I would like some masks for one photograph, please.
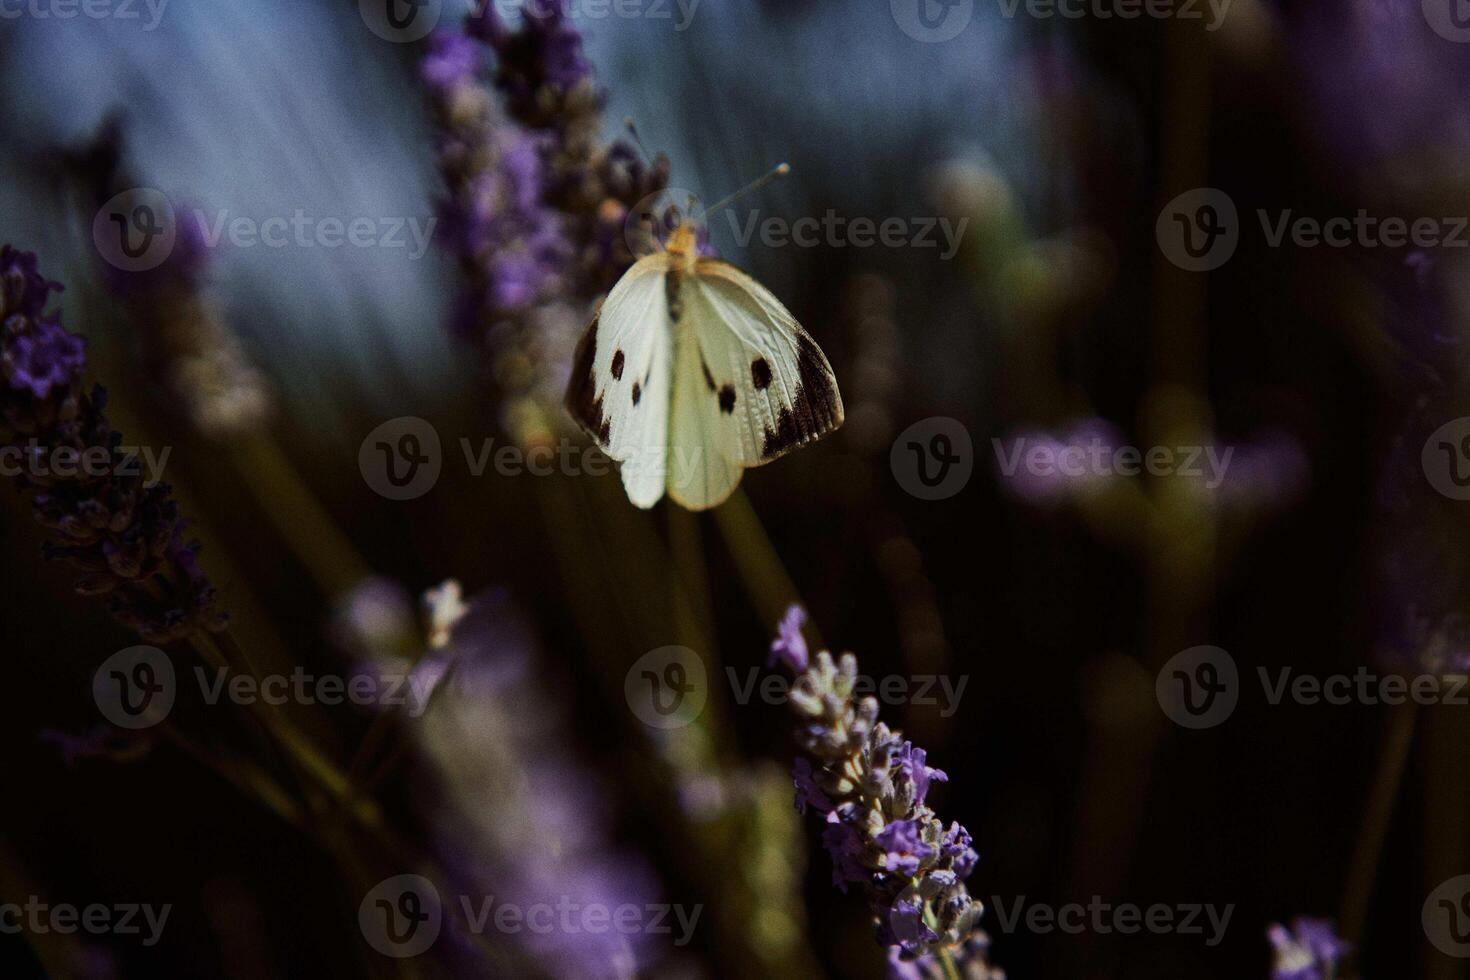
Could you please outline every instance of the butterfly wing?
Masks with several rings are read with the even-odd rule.
[[[671,264],[667,254],[655,254],[638,261],[612,289],[578,345],[566,397],[567,409],[612,459],[622,462],[621,476],[630,501],[640,508],[651,508],[663,495],[666,481],[672,357],[666,279]]]
[[[669,491],[675,500],[694,510],[712,507],[724,500],[739,482],[742,469],[761,465],[838,428],[845,417],[836,379],[823,352],[779,300],[759,283],[727,263],[703,258],[681,284],[681,323],[675,325],[675,388],[670,420]]]

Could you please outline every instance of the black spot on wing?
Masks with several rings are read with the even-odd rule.
[[[718,395],[719,406],[722,413],[727,414],[732,414],[736,403],[736,390],[732,384],[725,384],[720,389]]]
[[[753,384],[759,390],[764,390],[770,385],[772,378],[772,372],[769,364],[764,357],[758,357],[751,363],[751,371]]]
[[[642,390],[641,385],[638,381],[635,381],[632,386],[632,404],[636,407],[640,402]]]
[[[625,360],[624,353],[621,349],[617,349],[614,354],[611,366],[611,371],[615,380],[621,380],[623,373]]]
[[[791,407],[782,406],[775,429],[765,428],[762,456],[769,459],[805,442],[815,439],[839,426],[842,421],[842,407],[836,387],[821,351],[811,339],[803,334],[798,339],[798,383]]]
[[[597,392],[597,381],[594,371],[597,337],[600,316],[593,319],[576,350],[564,404],[572,416],[588,433],[594,435],[604,447],[610,443],[610,420],[605,418],[603,410],[603,399]]]

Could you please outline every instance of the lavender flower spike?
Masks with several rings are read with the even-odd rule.
[[[18,489],[31,494],[35,518],[53,532],[45,556],[69,561],[84,571],[75,588],[83,595],[105,595],[112,615],[150,642],[169,642],[201,629],[222,630],[226,617],[214,607],[214,592],[196,561],[197,544],[187,543],[171,490],[165,483],[149,484],[117,454],[122,437],[110,427],[104,414],[106,392],[98,385],[89,393],[82,388],[86,357],[85,340],[63,328],[59,314],[44,312],[51,291],[61,288],[38,274],[35,255],[0,246],[0,447],[19,454]],[[73,461],[65,467],[49,465],[60,458]]]
[[[1334,980],[1337,974],[1338,961],[1348,952],[1349,945],[1336,936],[1332,923],[1328,920],[1299,917],[1294,919],[1290,931],[1280,924],[1272,924],[1267,930],[1267,935],[1273,947],[1275,956],[1270,980]]]
[[[560,406],[571,355],[596,303],[635,260],[624,232],[636,209],[647,208],[667,183],[670,164],[665,156],[646,164],[629,144],[601,138],[604,96],[583,53],[581,37],[556,4],[526,9],[512,29],[490,3],[466,19],[467,34],[441,33],[431,37],[421,72],[439,125],[438,155],[448,194],[441,205],[440,242],[457,257],[466,274],[467,288],[455,303],[455,331],[483,347],[487,379],[495,387],[503,423],[516,441],[526,445],[549,440],[566,421]]]
[[[780,662],[795,674],[789,700],[799,719],[796,740],[808,757],[798,757],[793,769],[799,811],[810,807],[824,816],[823,842],[833,860],[834,884],[845,891],[849,884],[861,884],[870,901],[879,943],[889,948],[890,977],[900,980],[926,980],[959,974],[972,980],[1003,980],[1004,974],[988,965],[988,940],[978,926],[984,907],[969,895],[964,882],[978,860],[969,835],[957,822],[946,828],[925,801],[932,783],[948,779],[943,772],[926,766],[926,753],[878,720],[878,704],[874,698],[853,699],[858,672],[855,658],[849,653],[836,660],[825,650],[811,658],[801,630],[807,615],[795,605],[784,616],[771,649],[771,663]]]

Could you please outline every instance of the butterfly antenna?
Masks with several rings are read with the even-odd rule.
[[[721,209],[729,205],[742,196],[760,189],[776,179],[790,173],[791,169],[788,163],[783,162],[758,179],[722,199],[707,209],[705,213],[706,218]]]
[[[645,165],[652,168],[654,160],[653,156],[642,141],[632,117],[627,115],[623,120],[626,129],[636,145],[643,157]]]
[[[644,165],[652,170],[654,166],[654,158],[641,139],[634,121],[631,115],[624,117],[623,123],[629,135],[642,156]],[[663,251],[664,247],[656,231],[658,220],[656,216],[641,213],[638,217],[638,223],[647,233],[657,251]]]

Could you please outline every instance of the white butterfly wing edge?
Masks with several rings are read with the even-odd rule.
[[[613,289],[579,345],[567,396],[568,409],[613,459],[623,461],[623,482],[633,504],[650,508],[666,490],[675,501],[694,511],[717,506],[737,487],[744,469],[762,465],[841,426],[845,414],[834,374],[823,352],[778,299],[752,278],[727,263],[701,258],[691,273],[680,276],[666,253],[639,260]],[[670,275],[678,292],[672,319],[669,305]]]

